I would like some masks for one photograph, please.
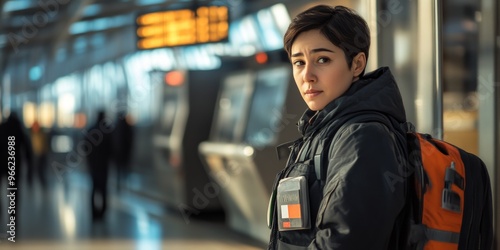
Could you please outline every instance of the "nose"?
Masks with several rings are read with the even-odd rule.
[[[313,65],[309,64],[305,66],[303,72],[303,81],[306,83],[315,83],[317,80],[316,74],[314,69]]]

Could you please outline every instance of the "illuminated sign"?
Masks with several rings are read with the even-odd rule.
[[[189,9],[171,10],[144,14],[139,16],[136,20],[138,26],[136,31],[138,39],[137,44],[137,48],[142,49],[148,49],[199,44],[226,41],[228,37],[229,24],[228,17],[228,8],[225,6],[203,6],[193,10]]]

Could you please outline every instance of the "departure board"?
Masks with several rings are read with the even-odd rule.
[[[195,9],[184,9],[163,11],[143,14],[138,16],[136,20],[137,26],[136,34],[138,39],[137,44],[137,49],[150,49],[167,47],[182,46],[218,42],[227,41],[229,28],[228,9],[226,6],[202,6]]]

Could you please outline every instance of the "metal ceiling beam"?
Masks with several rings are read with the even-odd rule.
[[[59,32],[54,32],[54,37],[51,50],[51,56],[54,56],[58,46],[66,39],[68,38],[69,34],[69,29],[74,22],[78,21],[81,17],[86,6],[93,3],[96,0],[84,0],[80,1],[73,1],[68,7],[66,18],[66,20],[60,20],[55,26],[55,30],[59,30]]]

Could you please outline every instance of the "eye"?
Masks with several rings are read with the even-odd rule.
[[[327,63],[327,62],[331,61],[331,59],[327,57],[319,57],[317,62],[323,64],[323,63]]]
[[[322,64],[327,63],[331,61],[332,60],[326,57],[320,57],[317,61],[317,62]]]
[[[300,66],[304,65],[304,61],[300,60],[296,60],[295,62],[294,60],[292,64],[295,66]]]

